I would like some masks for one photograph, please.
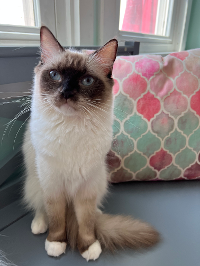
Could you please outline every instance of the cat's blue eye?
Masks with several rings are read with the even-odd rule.
[[[60,81],[61,80],[61,76],[60,75],[57,71],[53,70],[51,71],[50,72],[50,76],[53,80]]]
[[[86,77],[81,80],[81,83],[85,86],[89,86],[94,82],[94,78],[90,76],[88,76]]]

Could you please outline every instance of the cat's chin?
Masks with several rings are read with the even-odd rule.
[[[63,114],[63,115],[68,116],[72,116],[77,115],[78,112],[71,106],[67,103],[62,104],[59,108],[60,112],[64,113]]]

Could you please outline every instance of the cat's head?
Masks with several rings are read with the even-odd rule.
[[[113,64],[115,60],[117,51],[118,43],[116,39],[111,40],[98,50],[91,54],[76,51],[71,49],[65,50],[56,39],[50,31],[49,29],[43,26],[40,31],[41,55],[41,62],[35,67],[35,72],[37,83],[37,96],[44,105],[45,108],[52,108],[65,115],[70,116],[79,114],[88,115],[100,108],[107,109],[112,102],[112,89],[113,85],[112,72]]]

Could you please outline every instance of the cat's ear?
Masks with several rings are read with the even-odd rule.
[[[118,45],[118,41],[115,39],[113,39],[108,42],[102,47],[98,50],[93,53],[92,56],[101,66],[101,67],[106,75],[109,75],[112,71],[113,64],[116,58],[117,51]]]
[[[41,56],[41,60],[44,64],[48,59],[50,59],[55,55],[59,53],[64,51],[64,49],[57,40],[54,36],[53,34],[47,27],[43,26],[42,26],[40,30],[40,40]]]

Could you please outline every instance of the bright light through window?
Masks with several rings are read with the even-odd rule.
[[[33,4],[33,0],[0,0],[0,24],[20,25],[27,26],[35,26],[34,11]]]
[[[130,32],[134,32],[148,34],[152,34],[166,36],[168,35],[170,23],[171,13],[173,2],[173,0],[121,0],[120,9],[120,15],[119,30],[124,31]]]

